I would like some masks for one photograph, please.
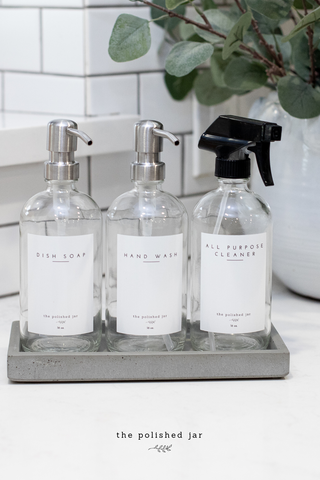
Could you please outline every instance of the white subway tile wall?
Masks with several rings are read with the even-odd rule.
[[[4,101],[5,111],[12,112],[21,112],[50,113],[56,115],[85,115],[85,79],[82,77],[73,77],[53,75],[41,75],[21,73],[4,73]]]
[[[192,154],[193,148],[193,135],[186,135],[185,138],[184,153],[185,151],[184,160],[184,195],[190,195],[198,193],[204,193],[211,190],[216,187],[217,183],[214,174],[214,157],[212,154],[212,171],[211,175],[197,177],[196,179],[188,172],[192,172],[192,162],[193,158]]]
[[[176,101],[172,99],[164,83],[164,73],[146,73],[140,75],[140,113],[142,118],[148,118],[159,119],[163,124],[165,129],[177,133],[188,132],[192,131],[192,108],[191,95],[188,95],[186,99],[182,101]]]
[[[0,225],[18,223],[20,212],[26,201],[34,195],[46,189],[47,185],[44,179],[44,167],[43,163],[34,163],[32,164],[20,165],[8,167],[2,167],[0,171]],[[76,158],[80,165],[80,178],[76,185],[79,190],[85,193],[89,192],[88,165],[88,158]]]
[[[2,6],[9,6],[13,7],[14,6],[18,7],[22,6],[29,7],[47,7],[66,8],[70,7],[77,8],[83,8],[83,0],[2,0]]]
[[[102,209],[109,207],[113,200],[120,195],[134,188],[134,184],[130,180],[130,165],[135,159],[135,153],[133,151],[111,154],[93,156],[91,162],[91,195]],[[178,137],[180,141],[180,146],[175,146],[168,141],[164,141],[163,148],[163,152],[160,158],[165,164],[165,180],[163,184],[163,189],[179,197],[182,192],[182,146],[181,137]]]
[[[146,19],[150,19],[149,7],[136,7],[133,3],[131,8],[86,8],[86,28],[87,36],[86,40],[87,70],[87,75],[94,75],[124,73],[164,69],[164,60],[163,56],[158,54],[159,48],[163,40],[163,30],[154,23],[150,24],[150,28],[152,37],[152,44],[148,53],[144,56],[138,59],[128,62],[118,63],[113,61],[108,54],[108,45],[113,26],[117,18],[120,14],[129,13]]]
[[[70,75],[84,75],[85,64],[84,51],[85,34],[84,29],[84,14],[82,9],[42,9],[42,41],[43,63],[43,72]]]
[[[40,13],[39,9],[9,8],[0,8],[0,42],[1,46],[0,65],[1,70],[40,72],[41,67],[40,50]]]
[[[138,113],[139,108],[138,99],[138,75],[127,74],[129,75],[118,75],[106,76],[88,77],[86,84],[87,91],[86,100],[86,109],[87,115],[94,116],[114,114],[133,114]]]
[[[18,225],[13,225],[15,226],[0,227],[0,264],[1,268],[0,281],[0,295],[6,295],[18,292],[19,290],[19,229]]]
[[[127,6],[128,4],[128,0],[84,0],[86,6],[96,7],[101,6],[111,6],[120,5]]]
[[[17,112],[31,115],[38,113],[56,116],[97,116],[119,114],[138,114],[145,119],[150,118],[161,121],[166,129],[178,134],[182,144],[176,148],[166,140],[162,157],[166,164],[166,178],[163,189],[179,196],[187,208],[189,215],[202,194],[214,186],[213,175],[194,178],[192,172],[193,135],[193,105],[191,95],[181,102],[174,101],[167,92],[163,79],[165,58],[170,46],[163,41],[163,30],[154,23],[150,24],[152,37],[152,45],[147,55],[131,62],[117,63],[108,56],[108,45],[113,26],[119,14],[128,13],[150,19],[149,7],[139,6],[128,0],[0,0],[0,44],[6,47],[0,49],[0,112]],[[19,213],[24,203],[29,197],[45,188],[43,180],[43,166],[39,163],[0,168],[0,295],[18,292],[18,229]],[[133,151],[124,151],[116,154],[106,154],[80,158],[81,174],[78,189],[92,195],[105,213],[113,198],[132,188],[130,177],[130,164],[134,158]],[[236,114],[247,112],[252,98],[241,97],[234,102]]]

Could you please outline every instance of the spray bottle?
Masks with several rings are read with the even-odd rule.
[[[194,350],[223,350],[266,349],[269,342],[271,327],[272,251],[272,219],[269,207],[264,200],[247,188],[250,175],[250,152],[255,153],[260,173],[265,186],[273,185],[269,155],[271,142],[281,140],[281,127],[276,124],[223,114],[215,120],[201,137],[198,148],[210,151],[216,154],[215,174],[218,179],[218,188],[203,197],[195,207],[192,220],[191,273],[192,280],[191,309],[191,342]]]

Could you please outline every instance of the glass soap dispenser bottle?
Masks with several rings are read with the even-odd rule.
[[[107,212],[106,230],[107,258],[106,289],[107,293],[106,310],[107,327],[106,332],[107,347],[112,351],[171,351],[183,349],[186,335],[187,269],[187,249],[188,217],[185,207],[176,197],[161,190],[165,175],[165,164],[159,159],[164,137],[176,145],[180,142],[175,136],[163,129],[163,125],[156,121],[146,120],[135,123],[135,141],[136,161],[131,164],[131,179],[134,183],[134,188],[113,201]]]
[[[272,221],[269,207],[262,198],[249,190],[250,164],[249,153],[255,153],[260,173],[266,186],[273,185],[269,155],[270,142],[281,140],[281,127],[276,124],[223,114],[212,124],[200,138],[199,148],[216,153],[216,163],[215,174],[218,178],[218,188],[203,197],[195,207],[192,220],[191,273],[192,280],[191,297],[191,342],[194,350],[225,350],[264,349],[268,346],[271,328],[271,290],[272,272],[271,263]]]
[[[74,161],[74,153],[77,149],[77,137],[89,145],[93,142],[85,133],[77,129],[77,124],[70,120],[59,119],[49,122],[47,132],[47,150],[49,150],[49,161],[45,163],[45,179],[47,183],[47,189],[28,200],[21,211],[20,220],[20,323],[22,348],[26,351],[76,352],[81,351],[97,351],[101,338],[102,242],[102,213],[92,198],[76,189],[76,182],[79,177],[79,163]]]

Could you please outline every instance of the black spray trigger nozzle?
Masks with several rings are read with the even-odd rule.
[[[273,182],[270,165],[270,142],[281,140],[281,135],[282,127],[274,123],[230,115],[221,115],[211,124],[201,137],[198,145],[200,149],[208,150],[216,153],[216,175],[225,178],[247,178],[250,174],[250,167],[249,152],[255,153],[260,174],[265,186],[273,185]]]
[[[248,146],[248,150],[253,152],[255,154],[260,175],[266,187],[267,186],[273,186],[274,184],[271,170],[270,161],[270,142],[259,142],[249,147]]]

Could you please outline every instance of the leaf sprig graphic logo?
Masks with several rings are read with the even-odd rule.
[[[158,453],[162,453],[171,452],[172,444],[170,445],[157,445],[154,447],[149,448],[148,450],[156,450]]]

